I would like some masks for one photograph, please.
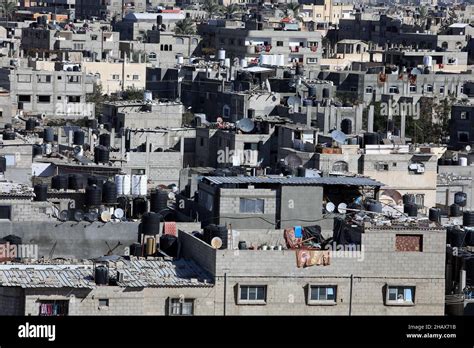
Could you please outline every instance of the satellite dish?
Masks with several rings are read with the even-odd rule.
[[[302,159],[295,154],[290,154],[286,156],[284,160],[285,165],[287,165],[293,169],[303,165]]]
[[[59,213],[59,220],[62,221],[68,221],[69,217],[69,212],[68,210],[64,210]]]
[[[177,193],[179,189],[178,188],[176,185],[173,185],[172,190],[173,193]]]
[[[292,109],[299,107],[301,103],[300,98],[293,96],[292,96],[288,98],[287,102],[288,106],[294,108]]]
[[[111,215],[109,211],[103,211],[100,216],[101,220],[104,222],[109,222],[111,218]]]
[[[471,147],[470,145],[466,145],[465,150],[465,151],[470,152],[472,148]]]
[[[176,195],[175,194],[174,192],[169,192],[168,197],[170,200],[174,200]]]
[[[328,202],[325,207],[326,211],[329,213],[330,213],[334,212],[336,207],[335,207],[334,203],[330,202]]]
[[[243,132],[247,133],[252,132],[255,126],[253,120],[249,118],[244,118],[236,122],[236,127]]]
[[[90,211],[87,215],[86,213],[86,219],[91,222],[96,221],[98,218],[98,213],[94,211]]]
[[[73,151],[75,155],[77,155],[81,154],[82,151],[82,147],[78,145],[76,146],[74,146]]]
[[[211,241],[211,246],[215,249],[220,249],[222,246],[222,242],[221,238],[217,237],[214,237]]]
[[[124,217],[124,211],[120,208],[118,208],[114,210],[114,214],[112,214],[116,217],[114,218],[120,219]]]
[[[331,138],[335,141],[340,144],[344,144],[345,143],[347,138],[346,134],[341,131],[337,130],[333,130],[331,133]]]
[[[78,222],[82,221],[84,218],[84,212],[81,210],[76,210],[74,213],[74,220]]]
[[[347,204],[345,203],[340,203],[337,208],[339,213],[344,214],[346,214],[347,208]]]

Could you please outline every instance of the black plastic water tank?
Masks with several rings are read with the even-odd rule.
[[[85,202],[88,207],[93,207],[98,206],[101,204],[102,198],[102,192],[101,188],[95,185],[91,185],[91,186],[86,187],[85,194]]]
[[[134,243],[130,245],[130,255],[138,257],[141,257],[142,255],[142,247],[140,243]]]
[[[70,174],[68,180],[68,188],[72,190],[76,190],[83,189],[85,185],[83,176],[79,174]]]
[[[94,152],[94,157],[95,163],[99,164],[100,163],[108,163],[109,161],[109,150],[105,147],[101,145],[97,146],[96,145]]]
[[[110,134],[106,133],[104,133],[99,136],[99,144],[105,147],[109,148],[111,143],[111,139]]]
[[[408,204],[414,204],[415,202],[415,198],[414,194],[404,194],[402,197],[404,206],[405,205]]]
[[[176,257],[177,256],[178,246],[178,241],[176,236],[165,234],[160,237],[159,247],[163,252],[172,257]]]
[[[156,190],[151,192],[150,199],[150,211],[153,212],[158,213],[163,210],[167,208],[168,200],[168,194],[166,191],[160,190]]]
[[[210,244],[212,240],[214,237],[218,237],[222,240],[222,244],[221,249],[226,249],[227,247],[228,235],[228,231],[225,225],[220,225],[210,224],[204,228],[204,241],[205,241]]]
[[[363,137],[364,141],[364,146],[367,145],[375,145],[379,144],[379,134],[377,133],[364,133]]]
[[[163,23],[163,19],[162,15],[157,15],[156,22],[157,26],[160,27]]]
[[[6,172],[6,158],[4,156],[0,156],[0,173],[2,173]]]
[[[102,202],[108,204],[113,204],[117,202],[117,195],[115,183],[111,181],[108,181],[104,183],[102,190]]]
[[[38,184],[34,186],[34,192],[35,194],[34,201],[47,201],[47,194],[48,186],[45,184]]]
[[[89,176],[87,179],[87,185],[91,186],[94,185],[102,189],[102,188],[104,184],[107,180],[105,177],[95,176]]]
[[[76,145],[84,145],[85,135],[83,131],[81,130],[75,130],[73,134],[73,144]]]
[[[430,208],[429,211],[429,220],[431,221],[440,222],[440,218],[441,214],[440,209],[436,208]]]
[[[161,214],[151,212],[143,214],[143,215],[141,219],[142,223],[142,234],[149,235],[156,235],[160,233],[160,222],[162,218]]]
[[[3,136],[3,140],[15,140],[16,136],[16,133],[12,131],[4,131]]]
[[[32,149],[32,154],[33,158],[38,157],[36,156],[41,156],[43,153],[43,147],[39,144],[33,144]]]
[[[352,134],[352,120],[348,119],[345,119],[341,121],[341,130],[344,134],[348,135]]]
[[[461,215],[461,211],[460,206],[456,204],[452,204],[450,207],[450,214],[448,214],[452,217],[459,217]]]
[[[66,190],[68,189],[68,185],[69,179],[68,181],[68,176],[64,175],[57,175],[53,177],[52,176],[51,186],[53,189],[60,190]]]
[[[474,226],[474,211],[464,211],[463,214],[463,226]]]
[[[26,120],[26,124],[25,127],[26,131],[34,131],[37,122],[35,118],[29,118]]]
[[[248,249],[247,246],[246,242],[244,241],[239,241],[238,245],[238,249],[241,250],[246,250]]]
[[[467,202],[467,194],[463,192],[456,192],[454,196],[454,203],[460,206],[461,207],[465,207]]]
[[[247,112],[247,116],[248,118],[253,119],[255,116],[255,110],[251,108],[249,108]]]
[[[133,206],[133,218],[138,219],[140,219],[147,211],[147,202],[144,198],[140,197],[135,197],[132,202]]]
[[[382,213],[382,205],[380,202],[376,201],[369,201],[368,203],[367,201],[366,207],[367,211],[375,212],[378,213]]]
[[[317,90],[316,86],[309,86],[308,89],[308,97],[316,97],[317,91]]]
[[[54,141],[54,129],[50,127],[46,128],[44,128],[43,133],[43,141],[49,143]]]
[[[194,117],[192,123],[192,125],[194,128],[201,127],[202,123],[202,121],[201,117]]]
[[[4,125],[4,129],[6,129],[11,130],[12,128],[12,124],[11,123],[7,123]]]
[[[297,177],[305,177],[306,173],[306,168],[305,168],[301,166],[297,167]]]
[[[109,276],[107,267],[100,265],[102,266],[97,266],[95,269],[94,279],[96,284],[99,285],[108,285],[109,281]]]
[[[418,208],[416,204],[404,204],[404,213],[408,215],[410,217],[415,217],[417,216]]]

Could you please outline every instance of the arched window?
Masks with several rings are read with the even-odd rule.
[[[176,44],[181,45],[185,44],[184,43],[184,39],[180,37],[176,37]]]
[[[448,41],[447,43],[446,41],[442,43],[441,47],[444,49],[448,49]]]
[[[157,54],[154,52],[150,52],[148,55],[148,59],[151,61],[153,61],[157,59]]]
[[[192,45],[198,45],[199,42],[197,38],[193,38],[191,42],[192,42]]]

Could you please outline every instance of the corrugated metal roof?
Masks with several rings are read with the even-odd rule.
[[[224,177],[212,176],[206,176],[203,178],[210,182],[218,185],[221,184],[271,184],[294,185],[337,185],[360,186],[383,186],[384,184],[370,178],[358,177],[328,176],[330,177],[291,177],[269,176],[256,177],[252,176],[228,176]]]
[[[137,259],[129,261],[123,260],[108,263],[110,278],[116,278],[118,270],[123,274],[123,281],[117,282],[117,286],[134,288],[143,287],[205,287],[213,285],[211,275],[198,266],[194,261],[182,260],[142,260]],[[93,267],[89,265],[85,267],[78,267],[78,265],[52,265],[48,268],[43,265],[34,264],[26,265],[10,264],[12,265],[0,265],[0,286],[7,287],[38,288],[50,287],[55,288],[87,288],[91,289],[96,287],[93,278]]]

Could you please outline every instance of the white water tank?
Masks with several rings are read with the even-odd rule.
[[[221,50],[218,50],[217,58],[220,62],[220,60],[225,60],[226,56],[226,53],[224,49],[220,49]]]
[[[460,157],[459,160],[459,165],[462,166],[466,166],[468,165],[468,161],[467,157]]]
[[[146,90],[142,93],[144,93],[143,97],[144,101],[152,101],[153,99],[152,92],[150,91]]]
[[[277,55],[276,56],[276,65],[279,66],[285,66],[285,55],[283,54],[279,54]]]
[[[131,180],[130,175],[116,175],[115,178],[116,190],[118,195],[128,195],[130,194],[131,186]]]
[[[244,58],[240,60],[240,65],[242,68],[246,68],[248,65],[248,63],[246,59]]]
[[[431,67],[433,63],[433,59],[432,56],[424,56],[423,59],[423,65],[427,67]]]
[[[147,193],[147,176],[145,175],[132,175],[132,186],[131,190],[132,195],[137,196],[145,196]]]
[[[177,55],[177,64],[181,65],[184,64],[184,59],[183,55]]]
[[[228,68],[230,68],[231,64],[231,62],[230,58],[225,58],[225,61],[224,66]]]
[[[260,57],[260,65],[271,65],[271,59],[272,61],[271,55],[263,54],[261,54]]]

